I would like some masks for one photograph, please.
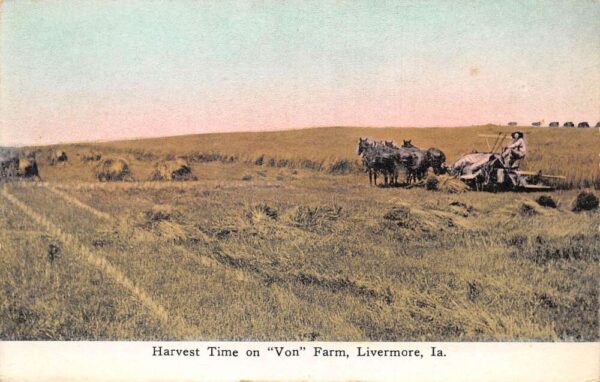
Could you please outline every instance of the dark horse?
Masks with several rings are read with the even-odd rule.
[[[393,157],[384,154],[386,154],[382,148],[382,146],[370,141],[366,138],[359,138],[359,141],[357,150],[357,154],[361,156],[364,168],[369,175],[369,183],[377,185],[377,176],[380,172],[384,177],[384,181],[387,186],[390,174],[393,174],[395,164]]]
[[[377,174],[383,174],[385,185],[392,184],[397,184],[399,168],[409,168],[413,160],[413,155],[406,149],[390,147],[387,142],[383,145],[377,142],[372,142],[365,138],[359,138],[357,153],[362,156],[365,171],[369,173],[369,180],[370,184],[377,184]]]
[[[426,150],[427,160],[429,165],[437,176],[446,172],[446,168],[445,164],[446,158],[445,154],[439,149],[432,147]]]
[[[409,169],[409,181],[416,181],[422,179],[426,174],[428,169],[431,168],[437,176],[438,175],[446,172],[445,162],[446,158],[444,153],[440,150],[433,147],[426,150],[421,150],[412,144],[411,140],[404,140],[403,143],[402,148],[409,150],[413,153],[413,162]]]

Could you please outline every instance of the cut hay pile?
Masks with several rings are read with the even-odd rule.
[[[68,161],[68,157],[66,152],[61,150],[53,150],[50,154],[49,161],[50,165],[55,165],[65,163]]]
[[[438,190],[443,192],[450,193],[461,193],[470,190],[469,186],[457,178],[446,174],[444,174],[437,177],[438,182],[437,187]]]
[[[427,204],[420,206],[406,204],[399,201],[399,199],[394,198],[389,201],[396,205],[389,210],[382,216],[384,226],[389,227],[398,227],[417,232],[421,235],[425,233],[429,234],[447,230],[455,227],[470,228],[471,224],[467,219],[474,211],[474,207],[458,202],[451,202],[448,209],[443,210],[428,206]]]
[[[169,181],[180,181],[195,180],[197,179],[192,173],[190,165],[186,161],[182,159],[175,159],[177,160],[164,161],[158,162],[154,171],[151,177],[152,180]]]
[[[328,230],[330,223],[339,219],[342,214],[342,207],[336,205],[332,206],[321,205],[317,206],[307,206],[302,205],[291,208],[287,213],[290,223],[295,226],[301,228],[318,231]]]
[[[88,151],[81,154],[81,160],[84,162],[99,161],[101,158],[102,157],[100,153],[96,151],[90,150],[92,151]]]
[[[145,219],[149,222],[156,222],[165,221],[171,220],[173,213],[173,208],[169,205],[156,205],[150,210],[145,211],[144,215]]]
[[[557,205],[555,201],[551,196],[547,195],[540,195],[536,200],[537,203],[541,206],[551,208],[557,208]]]
[[[439,183],[439,179],[434,175],[430,175],[432,176],[428,176],[425,181],[425,188],[430,191],[434,191],[438,190]]]
[[[278,211],[274,208],[266,204],[262,203],[248,209],[246,213],[246,218],[253,223],[262,222],[270,220],[277,220],[279,216]]]
[[[127,181],[132,180],[130,171],[130,167],[128,163],[125,159],[121,158],[106,158],[101,161],[95,169],[95,175],[98,180],[102,182],[113,181]]]
[[[598,209],[600,203],[598,197],[594,193],[590,192],[582,191],[577,197],[573,204],[572,210],[575,212],[586,211],[590,211]]]
[[[180,215],[171,205],[154,205],[151,209],[142,213],[142,218],[141,227],[167,240],[182,240],[187,236],[185,228],[179,223]]]
[[[361,164],[356,161],[351,161],[346,159],[342,159],[336,161],[329,166],[327,172],[331,174],[341,174],[360,173],[362,169]]]
[[[413,230],[421,227],[420,220],[416,215],[412,213],[410,207],[404,205],[400,205],[394,207],[385,213],[383,216],[384,221],[391,223],[392,225]]]
[[[37,163],[35,159],[31,157],[24,157],[19,159],[18,164],[18,170],[17,175],[20,177],[32,179],[30,178],[39,178],[39,175]]]
[[[6,179],[23,178],[30,179],[35,178],[39,179],[39,176],[37,162],[32,154],[25,155],[14,149],[0,149],[0,179]]]
[[[530,201],[526,201],[521,204],[519,208],[519,211],[522,216],[534,216],[539,214],[540,213],[538,208],[534,203]]]

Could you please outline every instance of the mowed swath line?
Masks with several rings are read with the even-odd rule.
[[[259,276],[250,272],[234,268],[217,260],[212,257],[203,255],[199,256],[180,245],[179,249],[184,255],[193,261],[198,263],[202,266],[215,270],[236,281],[253,282],[251,281],[262,280]],[[52,188],[51,186],[43,185],[53,191],[59,191],[54,193],[61,197],[66,201],[85,210],[90,212],[111,222],[119,222],[119,220],[107,213],[102,212],[70,195],[66,192],[62,192]],[[201,236],[202,240],[207,244],[219,243],[200,230],[196,233]],[[294,300],[299,304],[301,303],[293,292],[283,288],[287,293],[288,298]],[[356,326],[345,319],[341,318],[345,325]],[[133,228],[135,231],[139,228]]]
[[[157,190],[158,189],[192,189],[201,186],[206,186],[207,182],[194,181],[180,182],[139,181],[115,182],[79,182],[75,184],[67,183],[60,184],[52,182],[35,182],[19,180],[14,183],[17,184],[21,187],[36,188],[41,187],[58,187],[62,189],[87,190],[99,189],[104,190],[139,189]],[[220,186],[222,182],[213,182],[215,185]]]
[[[182,246],[179,246],[181,253],[192,261],[198,263],[202,266],[215,270],[222,273],[226,276],[238,281],[250,282],[253,280],[262,280],[260,272],[254,272],[243,269],[240,269],[213,257],[213,254],[203,255],[199,256]],[[84,203],[65,192],[58,190],[54,187],[48,184],[41,184],[40,186],[51,191],[68,202],[97,216],[110,222],[116,222],[120,224],[120,220],[115,218],[109,214],[98,210],[90,205]],[[202,231],[198,231],[197,233],[207,245],[214,244],[220,245],[219,241],[211,238]],[[301,276],[296,273],[289,281],[296,284]],[[221,252],[230,258],[233,259],[237,258],[221,248]],[[141,182],[137,184],[164,184],[159,182]],[[133,230],[139,230],[134,227]],[[379,295],[385,295],[380,292]],[[369,289],[375,290],[373,287]]]
[[[232,270],[224,267],[217,261],[211,258],[203,256],[197,256],[181,246],[180,249],[184,255],[196,262],[200,263],[203,266],[216,269],[232,276],[237,280],[244,281],[250,281],[249,277],[241,270]],[[81,201],[65,192],[59,190],[53,187],[44,187],[46,188],[62,198],[69,203],[75,206],[85,210],[100,218],[110,222],[118,222],[119,220],[110,215],[82,202]],[[205,242],[209,243],[212,240],[202,232],[199,232]],[[138,228],[134,228],[136,231]]]
[[[25,187],[50,187],[59,188],[65,190],[102,190],[106,191],[127,190],[135,189],[138,190],[152,190],[175,189],[189,190],[194,189],[199,191],[204,190],[232,190],[242,188],[294,188],[292,186],[275,182],[266,182],[259,184],[252,184],[248,182],[240,181],[226,181],[228,182],[209,180],[211,181],[162,182],[158,181],[128,182],[82,182],[75,184],[64,183],[62,184],[55,184],[43,182],[23,182],[18,185]]]
[[[82,202],[68,194],[62,191],[61,191],[54,187],[47,187],[45,188],[54,193],[73,205],[89,212],[95,216],[101,219],[107,220],[111,220],[111,216],[108,214],[92,207]]]
[[[82,257],[90,264],[97,268],[110,277],[127,290],[141,302],[156,317],[162,322],[174,328],[177,334],[184,335],[191,332],[183,319],[171,314],[161,305],[155,301],[142,289],[136,285],[119,270],[104,258],[94,253],[75,238],[67,233],[63,231],[44,216],[36,212],[9,192],[5,186],[2,190],[2,195],[26,215],[64,243],[73,253]]]
[[[41,230],[29,230],[7,229],[0,229],[0,233],[7,235],[21,236],[33,236],[38,237],[45,232]]]
[[[191,189],[213,185],[218,187],[222,186],[221,182],[209,182],[211,183],[197,181],[177,182],[142,181],[135,181],[131,182],[82,182],[75,184],[61,184],[56,186],[64,189],[85,190],[92,190],[97,189],[110,191],[115,190],[141,189],[146,190],[175,189]]]
[[[184,255],[193,261],[198,263],[203,266],[211,268],[223,273],[227,276],[235,279],[239,281],[244,281],[259,280],[262,278],[251,272],[240,269],[234,268],[227,264],[225,264],[210,256],[199,256],[181,246],[179,248]],[[57,195],[63,198],[64,200],[93,214],[108,221],[114,222],[119,220],[112,217],[112,216],[82,202],[65,192],[57,190],[52,187],[46,187]],[[197,233],[207,245],[210,244],[220,244],[217,240],[211,238],[202,231],[198,231]],[[221,251],[232,258],[236,258],[235,257],[223,250]],[[138,228],[133,228],[134,230],[138,230]]]

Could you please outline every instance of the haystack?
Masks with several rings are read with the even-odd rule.
[[[439,182],[438,178],[434,175],[430,175],[432,176],[428,176],[425,181],[425,188],[430,191],[434,191],[438,190]]]
[[[547,195],[540,195],[536,200],[536,202],[540,205],[544,207],[553,208],[557,208],[557,205],[555,201],[551,196]]]
[[[88,151],[81,154],[81,159],[83,162],[98,161],[100,160],[102,156],[101,155],[99,152],[91,150],[92,151]]]
[[[573,203],[572,211],[577,212],[586,211],[590,211],[598,209],[600,202],[598,198],[594,193],[590,192],[583,191],[578,194],[576,199]]]
[[[470,190],[469,186],[457,178],[446,174],[444,174],[437,177],[438,182],[437,186],[437,190],[444,192],[451,193],[460,193]]]
[[[3,179],[24,178],[28,179],[35,178],[39,178],[37,163],[34,156],[30,154],[28,155],[23,155],[23,153],[15,149],[0,149],[0,178]]]
[[[108,181],[123,181],[132,180],[131,176],[130,169],[128,162],[124,159],[120,158],[107,158],[102,160],[95,169],[95,175],[99,181],[103,182]]]
[[[18,169],[17,176],[24,178],[39,178],[39,175],[37,163],[35,159],[31,157],[24,157],[19,159],[18,164]]]
[[[177,181],[196,180],[192,173],[191,168],[185,160],[181,159],[175,159],[177,160],[166,161],[162,161],[157,164],[153,174],[152,175],[152,180],[172,180]]]
[[[330,165],[328,169],[328,173],[333,174],[348,174],[353,172],[356,173],[361,172],[362,168],[361,164],[356,161],[353,161],[345,159],[341,159],[336,161]]]
[[[53,150],[50,154],[50,156],[49,161],[51,165],[53,165],[66,162],[68,161],[68,157],[65,151],[59,150]]]
[[[397,226],[403,228],[407,228],[413,230],[421,227],[421,220],[417,215],[412,212],[411,208],[405,205],[397,205],[388,211],[383,215],[383,219],[389,223],[393,226]]]

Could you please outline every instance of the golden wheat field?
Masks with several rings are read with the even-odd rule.
[[[263,133],[212,134],[115,142],[70,144],[34,148],[42,181],[4,182],[0,202],[0,339],[76,340],[87,339],[351,340],[400,341],[599,340],[598,301],[600,246],[600,211],[573,212],[571,207],[578,193],[584,189],[598,195],[600,134],[597,129],[524,128],[530,148],[524,168],[567,177],[558,190],[546,193],[558,204],[555,209],[535,203],[540,193],[497,193],[428,191],[421,187],[389,188],[370,186],[356,156],[356,142],[360,136],[399,141],[406,139],[423,148],[434,146],[443,150],[451,163],[462,153],[487,149],[485,139],[477,135],[510,131],[504,126],[414,129],[323,128]],[[124,182],[98,182],[94,174],[97,162],[83,159],[91,149],[105,157],[122,157],[130,166],[132,179]],[[150,181],[156,162],[183,156],[190,163],[196,181]],[[56,148],[66,151],[69,160],[52,166],[46,158]]]

